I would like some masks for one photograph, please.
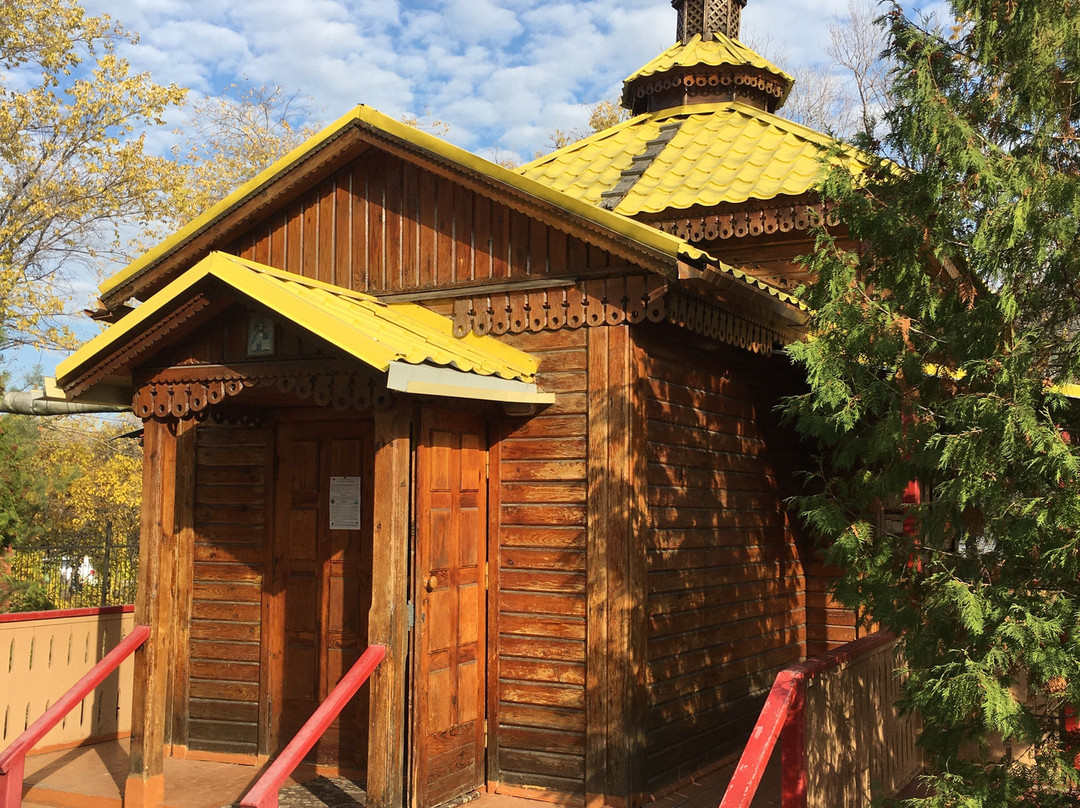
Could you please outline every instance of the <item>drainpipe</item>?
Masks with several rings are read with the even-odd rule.
[[[97,404],[63,401],[46,398],[44,392],[40,390],[6,392],[0,398],[0,413],[42,416],[99,413],[117,413],[130,411],[130,405]]]

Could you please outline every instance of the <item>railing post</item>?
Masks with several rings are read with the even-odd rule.
[[[10,763],[7,772],[0,773],[0,808],[20,808],[22,799],[22,790],[24,778],[25,760],[24,756],[19,756]]]
[[[106,520],[105,524],[103,568],[100,581],[101,591],[100,604],[103,608],[108,605],[111,584],[110,575],[111,556],[113,533],[112,524],[111,520]]]
[[[796,682],[781,734],[781,808],[807,808],[806,736],[805,738],[806,718],[805,712],[807,679],[799,678]]]

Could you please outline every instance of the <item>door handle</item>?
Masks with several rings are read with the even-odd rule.
[[[431,592],[438,587],[438,579],[436,575],[432,574],[428,578],[425,583],[425,588],[427,592]]]

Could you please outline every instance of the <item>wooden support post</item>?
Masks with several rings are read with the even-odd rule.
[[[176,598],[172,624],[173,628],[170,709],[171,716],[165,741],[177,758],[185,756],[188,737],[188,690],[190,679],[188,674],[194,554],[195,491],[196,477],[196,423],[192,418],[177,423],[176,472],[176,497],[174,530],[176,539],[174,590]]]
[[[586,808],[602,808],[606,801],[608,760],[607,755],[608,691],[607,545],[610,489],[606,482],[606,452],[598,448],[607,446],[609,438],[609,420],[607,416],[608,371],[607,352],[611,328],[588,329],[588,426],[586,594],[587,603],[586,652],[586,741],[585,764]]]
[[[367,808],[403,808],[405,796],[405,774],[406,687],[408,636],[408,567],[412,489],[411,480],[411,410],[400,404],[392,409],[375,413],[374,530],[372,598],[368,627],[368,643],[385,645],[388,654],[371,678],[367,778]]]
[[[163,765],[169,682],[169,664],[172,656],[171,635],[175,596],[175,489],[176,437],[167,424],[152,419],[145,422],[144,441],[144,459],[138,591],[135,607],[135,624],[150,626],[150,638],[134,655],[133,707],[130,746],[130,770],[124,793],[124,808],[156,808],[164,799]]]
[[[642,353],[633,340],[628,325],[590,329],[588,348],[589,424],[587,590],[587,688],[586,793],[589,808],[601,805],[631,806],[640,803],[644,790],[645,742],[645,590],[644,417],[641,398]]]

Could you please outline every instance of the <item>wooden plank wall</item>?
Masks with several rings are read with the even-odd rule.
[[[379,293],[467,284],[504,279],[601,270],[611,265],[609,254],[413,164],[371,149],[289,206],[253,228],[228,248],[230,252],[277,268],[358,291]]]
[[[585,755],[586,599],[586,473],[587,425],[585,329],[505,337],[505,341],[542,359],[539,376],[543,389],[559,394],[558,402],[533,418],[504,420],[492,448],[490,476],[494,484],[489,562],[493,577],[488,598],[492,641],[489,674],[496,686],[489,689],[489,775],[506,794],[521,786],[561,793],[579,802],[584,798]]]
[[[858,638],[855,614],[839,605],[828,592],[829,586],[838,573],[817,558],[805,562],[806,583],[807,639],[807,657],[823,653]]]
[[[647,787],[653,788],[682,777],[741,745],[777,672],[805,655],[804,575],[793,520],[782,501],[790,494],[790,456],[794,440],[776,426],[774,372],[765,359],[731,349],[710,352],[678,349],[654,340],[648,342],[646,412],[648,501],[647,560],[648,622],[647,657]]]
[[[267,467],[272,439],[268,428],[248,428],[205,423],[196,428],[197,444],[194,549],[191,609],[187,746],[189,750],[246,755],[256,755],[259,739],[260,626],[263,565],[267,535]]]

